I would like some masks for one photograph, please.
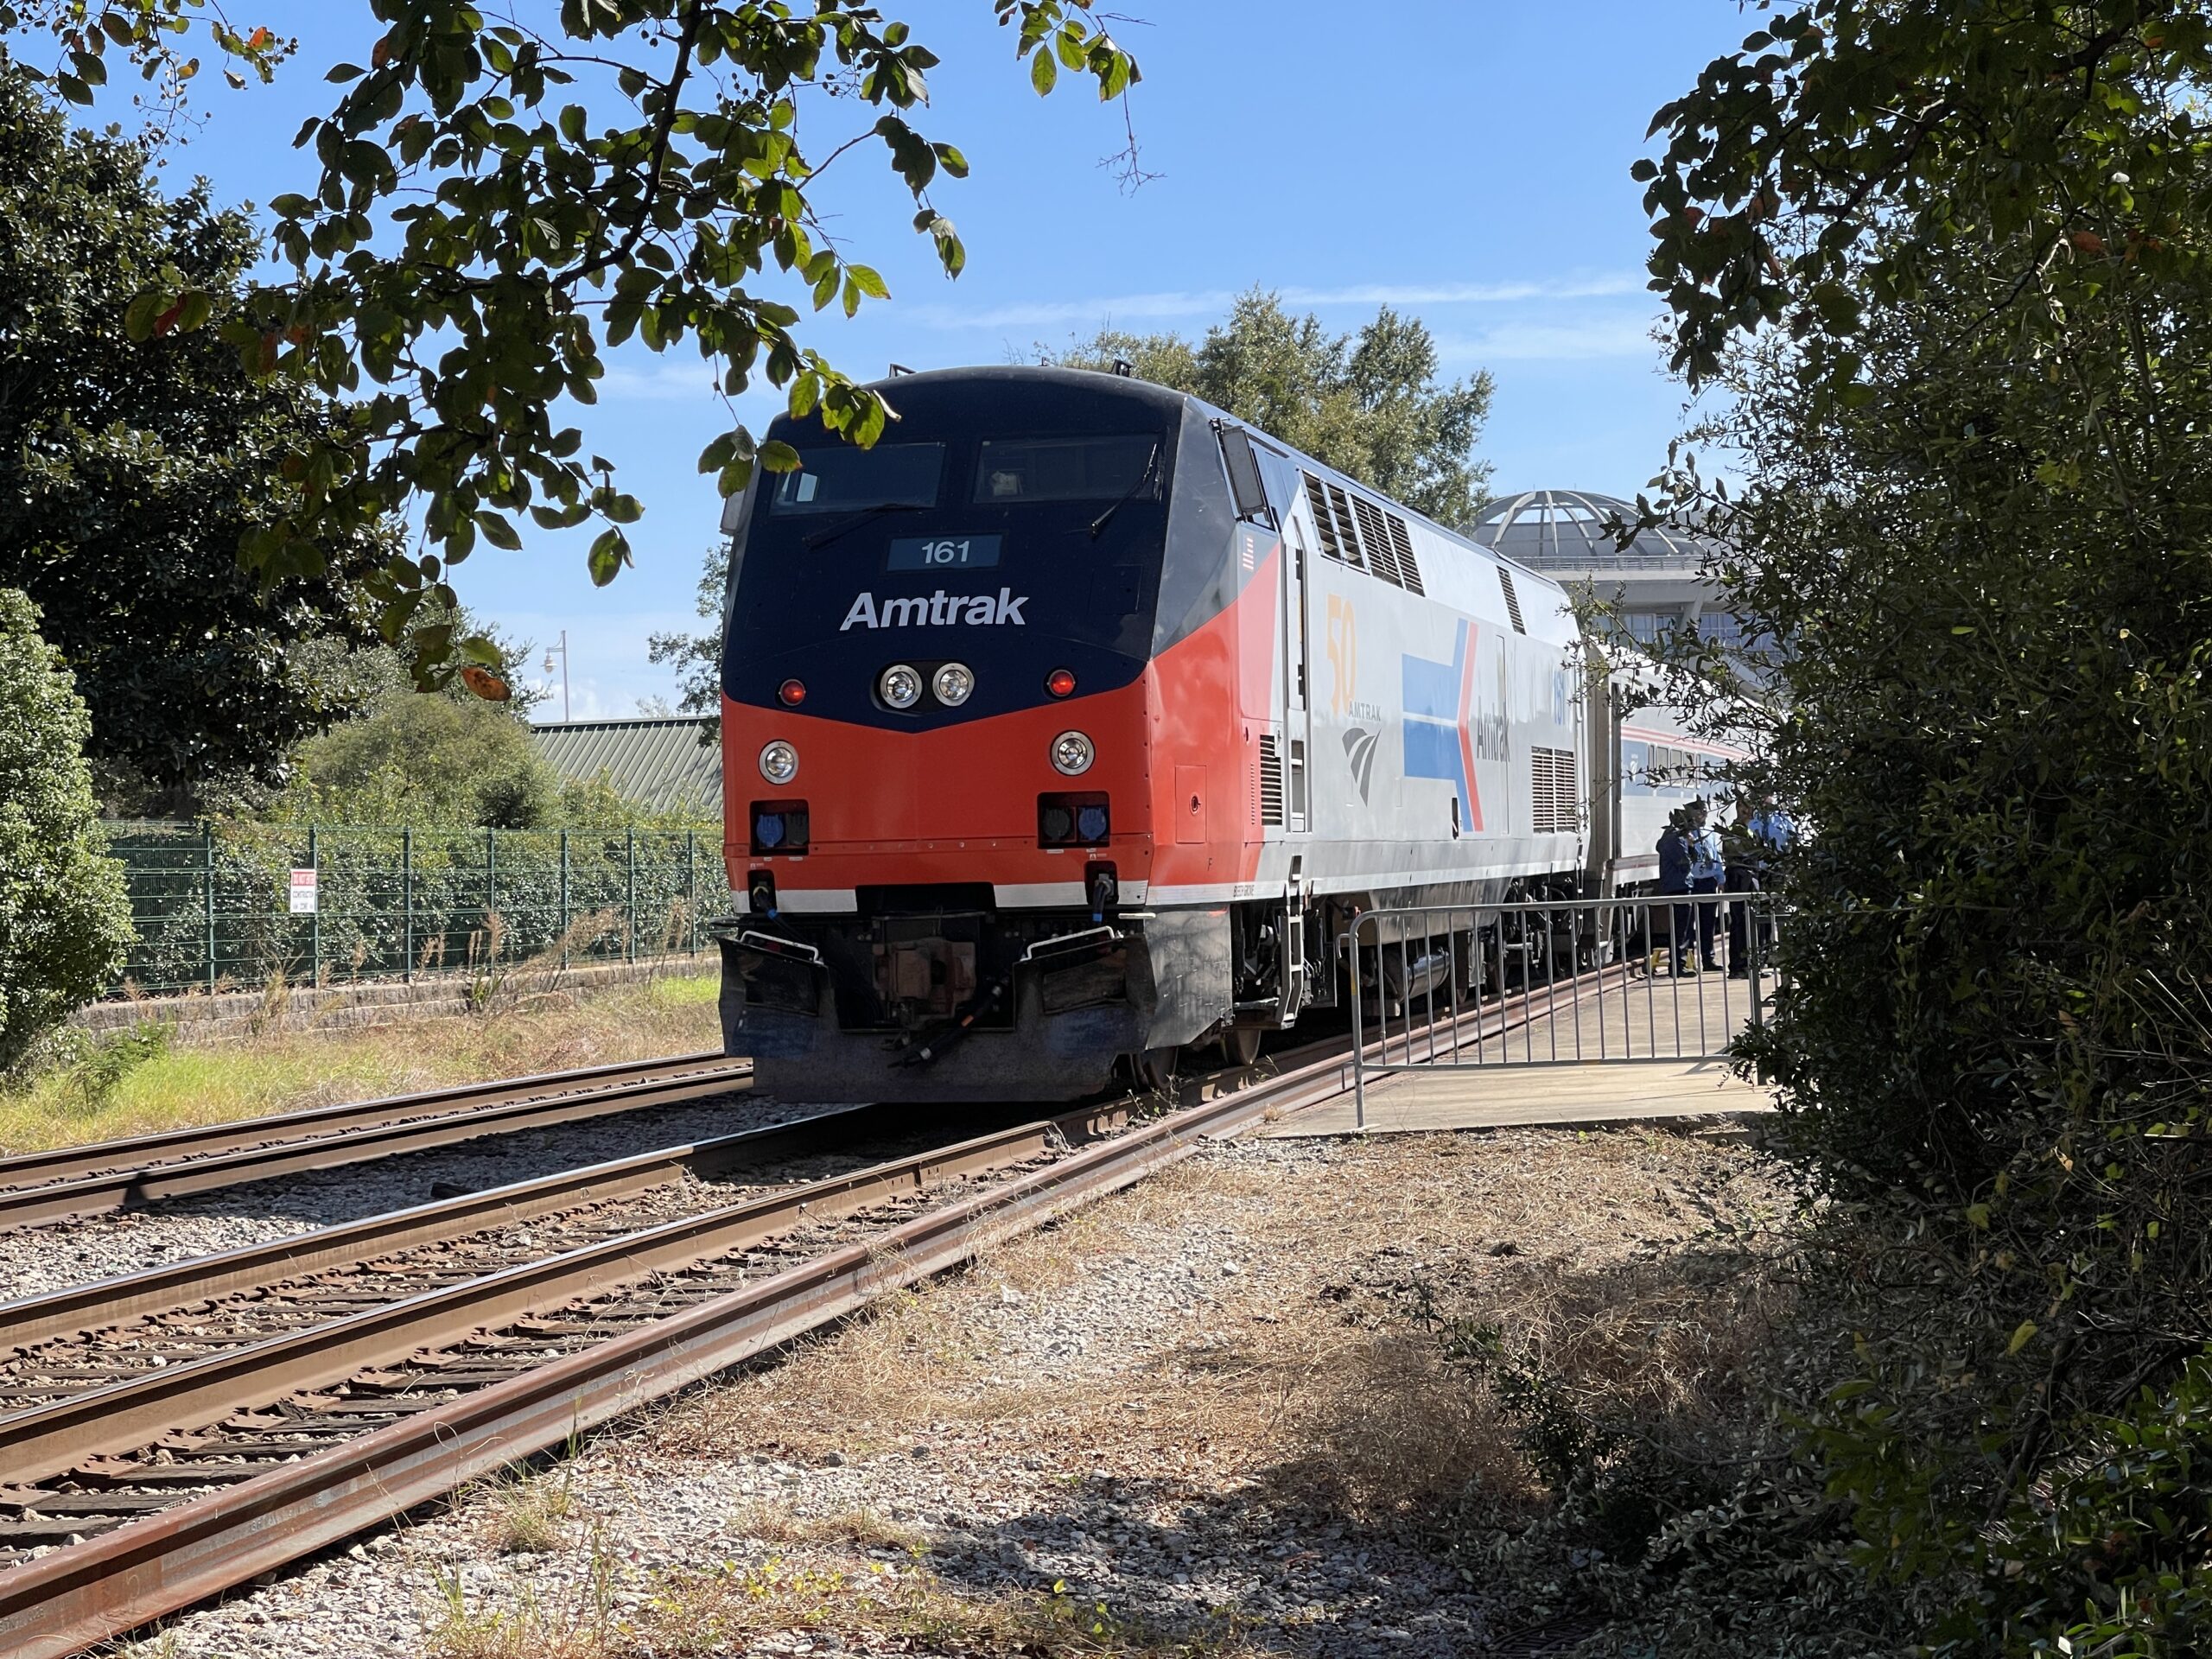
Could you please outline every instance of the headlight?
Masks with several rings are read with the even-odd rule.
[[[975,680],[972,671],[963,664],[950,663],[939,667],[933,677],[932,686],[937,700],[948,707],[957,707],[967,702],[974,689]]]
[[[795,777],[798,769],[798,758],[795,747],[787,741],[777,739],[766,745],[760,753],[758,764],[760,773],[770,783],[779,786],[790,783]]]
[[[903,710],[913,707],[919,699],[923,688],[922,677],[917,670],[910,665],[900,664],[893,665],[883,671],[879,681],[879,694],[883,702],[892,709]]]
[[[1079,775],[1089,769],[1094,760],[1094,747],[1089,737],[1077,730],[1061,733],[1052,741],[1050,752],[1051,762],[1058,772],[1070,776]]]

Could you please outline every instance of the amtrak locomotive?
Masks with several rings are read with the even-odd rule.
[[[1582,643],[1563,590],[1191,397],[1135,379],[1086,372],[1008,366],[912,374],[880,386],[898,417],[874,448],[861,451],[809,422],[779,420],[771,435],[798,448],[799,470],[759,476],[725,518],[734,543],[722,671],[728,868],[741,913],[721,929],[726,1049],[753,1058],[762,1089],[793,1099],[1039,1099],[1089,1094],[1125,1066],[1154,1076],[1180,1046],[1213,1039],[1249,1059],[1262,1036],[1346,995],[1339,940],[1354,913],[1392,906],[1601,894],[1649,880],[1650,847],[1696,758],[1720,756],[1653,706],[1623,720],[1630,688]]]

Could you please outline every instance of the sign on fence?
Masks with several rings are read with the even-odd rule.
[[[290,871],[289,896],[289,912],[293,914],[315,914],[318,907],[318,886],[317,873],[315,869],[293,868]]]

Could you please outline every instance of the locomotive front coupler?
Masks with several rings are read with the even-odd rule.
[[[979,1018],[996,1008],[1005,992],[1008,977],[1002,976],[990,982],[950,1024],[939,1027],[937,1035],[918,1046],[913,1036],[902,1037],[894,1046],[894,1050],[908,1050],[893,1062],[894,1067],[923,1066],[942,1056],[971,1033]]]

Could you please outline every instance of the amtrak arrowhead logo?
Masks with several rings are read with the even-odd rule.
[[[1378,733],[1357,728],[1347,729],[1343,740],[1348,762],[1363,803],[1368,800]]]
[[[838,631],[846,632],[857,626],[870,629],[931,626],[1027,626],[1022,609],[1029,596],[1012,596],[1010,588],[1002,587],[996,596],[949,594],[942,588],[931,594],[887,598],[878,604],[871,592],[862,592],[855,598]]]

